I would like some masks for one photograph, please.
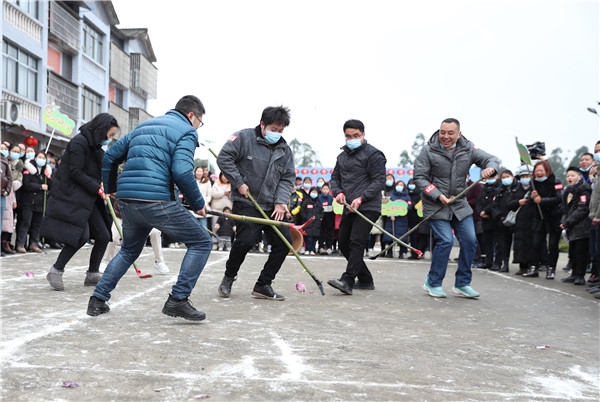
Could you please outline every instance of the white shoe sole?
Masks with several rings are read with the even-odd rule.
[[[446,294],[439,295],[437,294],[432,293],[428,287],[424,283],[423,288],[430,296],[438,298],[446,298]]]
[[[453,287],[453,293],[464,296],[464,297],[469,298],[476,298],[480,296],[479,292],[477,295],[469,295],[468,293],[464,292],[457,288]]]
[[[269,297],[267,296],[254,291],[252,291],[251,295],[257,298],[260,298],[275,301],[281,301],[285,300],[285,297],[275,298]]]

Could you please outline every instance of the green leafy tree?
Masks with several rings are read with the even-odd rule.
[[[559,147],[552,150],[547,160],[550,164],[552,168],[554,175],[558,178],[565,184],[566,178],[566,167],[567,157],[562,156],[563,152],[562,148]]]
[[[400,155],[400,161],[398,165],[400,167],[410,166],[414,166],[414,162],[420,153],[422,148],[425,144],[426,141],[423,133],[417,133],[414,141],[411,147],[410,154],[404,149]]]
[[[294,157],[294,161],[296,166],[320,166],[321,163],[316,152],[309,143],[302,143],[295,138],[288,143],[288,144],[293,153]]]
[[[589,151],[588,147],[586,146],[582,146],[575,151],[575,155],[574,156],[569,163],[567,167],[570,166],[574,166],[579,167],[579,163],[580,157],[583,153],[588,153]]]

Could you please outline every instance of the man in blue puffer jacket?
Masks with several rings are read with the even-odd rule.
[[[182,192],[197,215],[205,217],[205,202],[196,184],[193,174],[194,152],[199,145],[197,129],[203,125],[202,120],[205,110],[201,101],[195,96],[187,95],[180,99],[174,109],[161,116],[143,122],[134,130],[115,143],[105,154],[102,166],[102,177],[107,194],[115,192],[123,219],[123,242],[120,252],[108,265],[89,302],[87,314],[94,316],[109,312],[106,302],[120,279],[141,253],[151,228],[155,227],[174,241],[185,243],[188,249],[182,263],[177,281],[162,310],[167,315],[197,321],[205,319],[205,313],[195,309],[188,299],[206,263],[212,248],[212,241],[208,233],[196,219],[174,197],[174,183]],[[118,166],[125,161],[125,165],[117,181]]]

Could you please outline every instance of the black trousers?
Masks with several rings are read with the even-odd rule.
[[[569,241],[569,254],[571,255],[572,275],[578,277],[584,277],[586,273],[586,268],[589,258],[589,238],[585,238],[583,239]]]
[[[94,245],[90,254],[89,267],[88,272],[98,272],[100,264],[110,240],[110,234],[98,206],[95,204],[88,220],[88,225],[79,241],[78,246],[67,245],[62,249],[54,265],[57,270],[63,270],[66,265],[75,254],[87,241],[90,237],[94,239]]]
[[[363,259],[364,250],[365,244],[368,239],[372,226],[358,215],[354,213],[344,214],[340,223],[339,232],[339,247],[347,262],[346,270],[342,275],[341,279],[348,283],[352,288],[355,280],[358,276],[359,281],[366,283],[373,283],[373,278]],[[361,211],[367,218],[374,222],[379,218],[381,212],[373,211]]]
[[[27,246],[26,241],[28,231],[30,234],[30,244],[36,244],[40,241],[39,237],[41,229],[43,217],[43,212],[35,212],[31,207],[22,207],[20,217],[21,221],[18,229],[16,242],[18,245]]]
[[[485,252],[485,261],[486,265],[497,265],[501,266],[503,262],[504,256],[504,249],[505,245],[504,234],[501,228],[495,228],[492,230],[484,230],[483,237],[483,249]]]
[[[272,226],[240,221],[236,223],[236,238],[232,245],[226,267],[225,275],[231,278],[235,278],[247,254],[260,238],[261,231],[264,231],[268,242],[271,246],[271,252],[260,274],[256,284],[262,286],[271,284],[282,265],[289,251],[288,247],[285,244],[274,231]],[[236,214],[262,218],[256,207],[234,201],[232,213]],[[292,242],[291,236],[289,228],[278,228],[291,245]],[[270,217],[273,211],[264,211]]]
[[[323,213],[323,217],[321,223],[319,247],[327,250],[332,248],[334,238],[335,222],[335,214],[332,212]]]

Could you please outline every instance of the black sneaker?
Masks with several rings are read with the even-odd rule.
[[[572,275],[561,279],[561,282],[566,283],[574,283],[576,277]]]
[[[218,290],[219,295],[222,297],[229,297],[231,292],[232,285],[236,278],[229,278],[228,276],[224,275],[224,276]]]
[[[573,283],[574,283],[574,285],[582,286],[586,284],[585,278],[581,277],[576,277]]]
[[[286,300],[284,296],[277,293],[272,289],[271,285],[260,285],[256,284],[251,294],[258,298],[262,298],[272,300],[281,301]]]
[[[327,283],[331,286],[337,289],[343,293],[348,295],[352,295],[352,289],[344,280],[338,279],[329,279]]]
[[[91,296],[89,301],[87,310],[87,314],[91,316],[96,316],[110,312],[110,308],[107,303],[107,302],[101,299],[94,296]]]
[[[353,289],[366,290],[374,290],[375,288],[374,284],[373,282],[369,283],[362,282],[357,280],[354,284]]]
[[[188,320],[196,321],[200,321],[206,319],[206,314],[203,312],[195,309],[192,305],[188,298],[181,300],[174,299],[170,294],[169,297],[164,306],[162,310],[162,313],[172,317],[181,317]]]

